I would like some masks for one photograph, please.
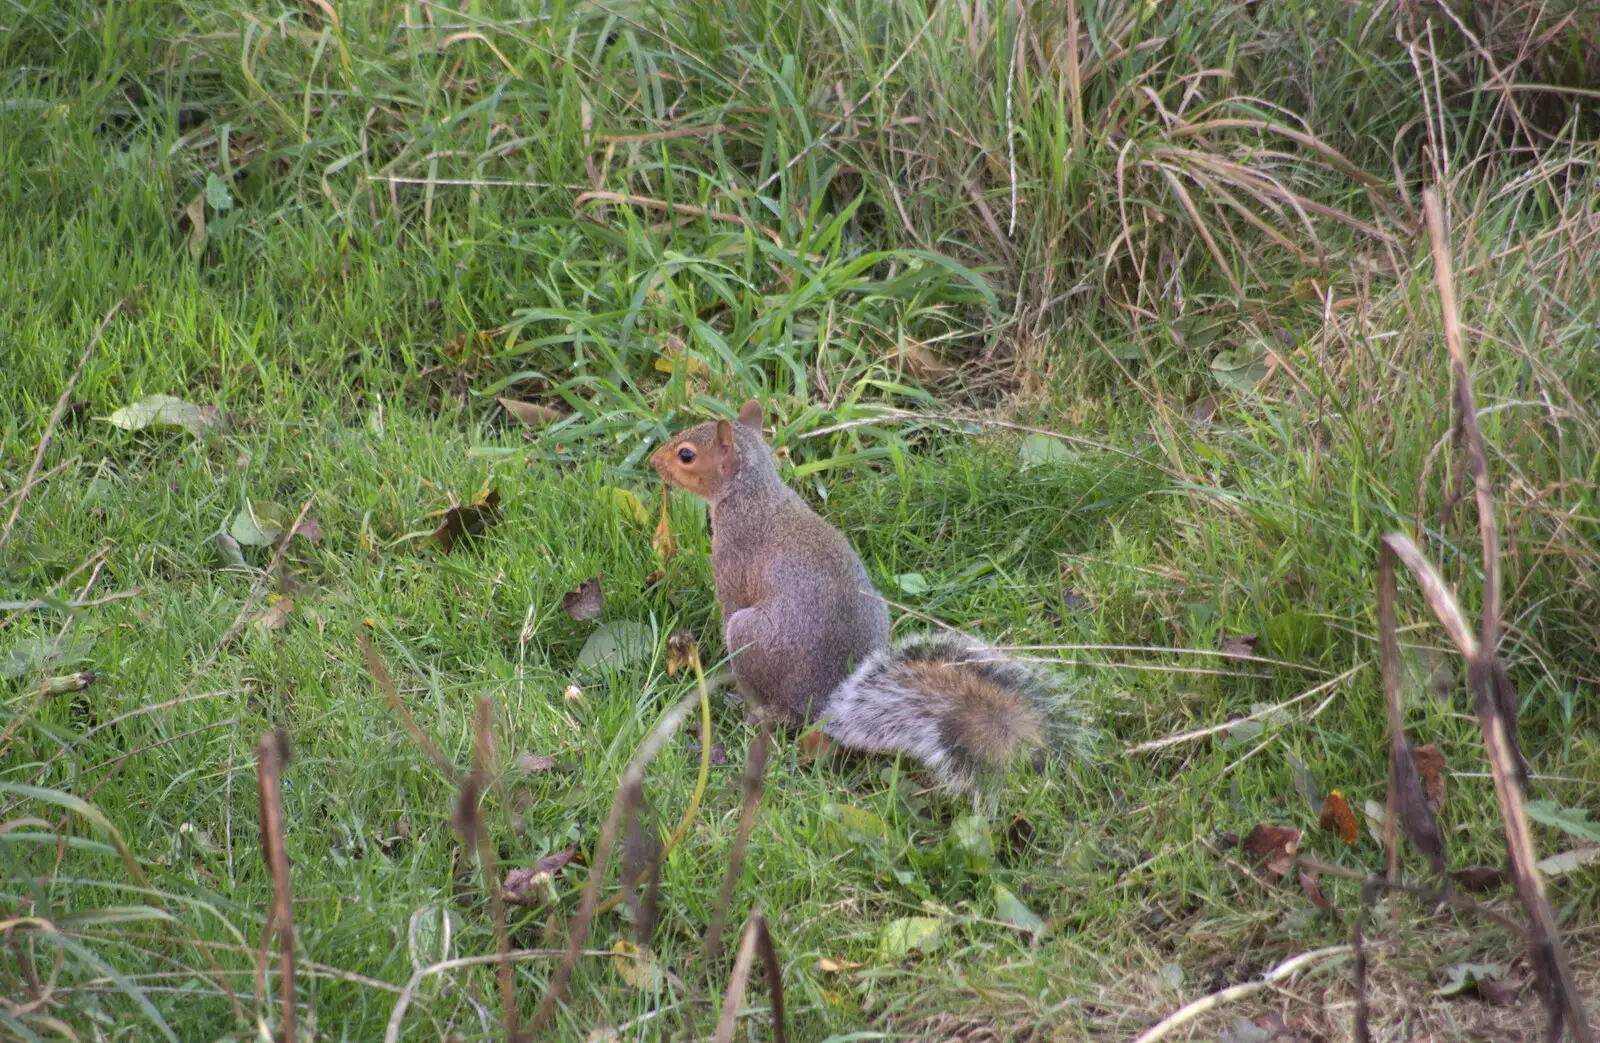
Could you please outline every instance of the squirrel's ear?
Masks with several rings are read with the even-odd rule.
[[[733,473],[736,460],[736,449],[733,429],[730,423],[724,419],[717,422],[714,444],[714,467],[723,478],[730,477]]]
[[[738,419],[743,425],[759,432],[763,425],[763,411],[758,401],[751,399],[744,404],[739,412]]]

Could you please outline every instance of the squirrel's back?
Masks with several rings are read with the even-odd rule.
[[[1002,771],[1022,753],[1074,738],[1060,733],[1072,711],[1040,676],[997,650],[963,635],[949,633],[914,636],[871,655],[836,689],[829,702],[824,730],[843,746],[871,752],[902,752],[924,763],[949,791],[969,791],[987,776]]]

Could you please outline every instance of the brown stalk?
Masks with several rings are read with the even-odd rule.
[[[469,849],[478,858],[490,904],[497,949],[497,974],[502,1006],[502,1015],[507,1043],[514,1043],[518,1038],[518,1015],[510,954],[511,950],[504,902],[497,870],[495,854],[479,804],[480,797],[488,785],[495,762],[492,732],[493,706],[489,698],[479,700],[475,720],[472,772],[462,783],[456,813],[456,825]]]
[[[720,954],[722,932],[726,923],[726,917],[740,875],[744,853],[759,811],[771,733],[770,726],[764,725],[748,751],[744,782],[744,798],[741,819],[729,860],[724,882],[705,936],[702,961],[708,973]]]
[[[382,658],[376,651],[365,628],[359,625],[356,629],[356,640],[374,682],[381,691],[390,710],[397,718],[416,744],[426,753],[444,775],[453,782],[459,782],[459,773],[456,767],[423,732],[401,697],[397,687]]]
[[[1443,874],[1446,870],[1444,843],[1434,814],[1425,799],[1413,749],[1405,733],[1403,700],[1399,677],[1399,649],[1395,611],[1394,549],[1386,542],[1381,544],[1378,588],[1378,617],[1381,671],[1384,685],[1390,741],[1389,774],[1385,836],[1387,851],[1386,875],[1389,880],[1398,880],[1399,856],[1396,822],[1403,823],[1414,846],[1425,856],[1436,873]]]
[[[281,800],[281,777],[289,758],[288,740],[284,732],[279,729],[264,734],[258,744],[257,774],[263,856],[273,880],[273,900],[263,932],[262,948],[264,952],[268,934],[275,927],[278,935],[280,972],[280,1038],[286,1043],[297,1041],[295,993],[295,948],[289,860],[285,849]]]
[[[55,430],[67,408],[71,393],[87,362],[113,318],[121,309],[126,302],[126,297],[116,303],[106,314],[82,353],[75,369],[69,378],[48,420],[28,472],[16,496],[16,502],[0,535],[0,548],[7,543],[28,494],[34,484],[44,457]]]
[[[763,911],[756,909],[747,923],[724,996],[718,1024],[713,1037],[713,1043],[732,1043],[755,955],[760,952],[767,971],[773,1011],[773,1033],[776,1043],[785,1043],[781,973]]]
[[[590,862],[590,875],[571,929],[567,950],[554,974],[529,1027],[528,1036],[534,1039],[547,1026],[568,983],[600,904],[599,893],[604,881],[605,869],[618,835],[625,830],[642,799],[644,773],[646,768],[697,705],[701,697],[697,693],[687,696],[665,714],[646,738],[625,770],[607,817],[604,821],[594,855]],[[710,736],[702,735],[702,743],[707,742]]]
[[[1501,628],[1500,567],[1494,503],[1487,470],[1485,445],[1480,428],[1458,321],[1448,247],[1437,190],[1424,190],[1424,212],[1430,235],[1447,349],[1451,358],[1459,417],[1476,495],[1483,557],[1484,603],[1478,640],[1474,640],[1458,603],[1432,567],[1407,537],[1393,533],[1382,538],[1386,548],[1407,565],[1422,587],[1430,605],[1468,662],[1468,674],[1505,830],[1511,871],[1521,900],[1529,916],[1530,961],[1541,979],[1540,995],[1548,1013],[1550,1038],[1558,1038],[1564,1023],[1580,1043],[1591,1043],[1594,1039],[1543,888],[1525,802],[1525,767],[1515,740],[1514,692],[1496,649]]]

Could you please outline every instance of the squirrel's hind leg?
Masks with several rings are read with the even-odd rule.
[[[748,708],[757,718],[776,724],[793,724],[802,719],[805,710],[794,711],[785,698],[790,679],[784,675],[783,664],[788,660],[778,634],[759,607],[748,607],[734,612],[724,622],[724,642],[732,661],[732,670],[737,690],[745,700]]]

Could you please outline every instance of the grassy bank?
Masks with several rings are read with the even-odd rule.
[[[451,825],[456,790],[384,705],[354,643],[366,626],[422,729],[456,765],[470,761],[473,705],[490,697],[502,763],[481,803],[502,871],[578,848],[552,875],[550,899],[510,909],[511,944],[533,950],[562,941],[620,772],[647,731],[693,684],[665,672],[665,634],[682,626],[721,656],[702,512],[674,501],[678,556],[665,564],[650,543],[658,494],[642,455],[677,425],[754,394],[765,401],[790,480],[853,538],[905,631],[944,621],[1054,660],[1107,732],[1097,759],[1018,776],[990,818],[991,865],[954,841],[971,827],[906,764],[807,759],[793,735],[779,737],[731,919],[767,910],[799,1039],[914,1031],[932,1037],[1130,1038],[1181,1003],[1347,938],[1360,886],[1325,877],[1326,911],[1229,842],[1263,821],[1301,828],[1306,853],[1366,873],[1384,861],[1361,811],[1384,798],[1388,733],[1376,663],[1374,577],[1379,535],[1407,529],[1471,606],[1482,598],[1474,516],[1459,499],[1447,366],[1418,199],[1429,183],[1443,193],[1505,547],[1506,639],[1536,798],[1552,802],[1541,853],[1582,848],[1600,781],[1600,235],[1593,94],[1600,29],[1583,5],[1374,8],[1320,2],[927,6],[874,3],[469,5],[12,4],[0,23],[0,523],[0,776],[0,910],[8,961],[0,1023],[19,1038],[255,1038],[258,957],[269,896],[255,794],[255,739],[281,726],[295,751],[283,783],[305,1022],[322,1038],[378,1039],[418,969],[496,950],[484,887]],[[664,865],[652,971],[596,955],[580,963],[560,1032],[658,1036],[710,1031],[699,949],[737,829],[748,726],[719,702],[711,783],[692,829]],[[1373,953],[1377,1025],[1498,1035],[1539,1023],[1514,935],[1468,915],[1397,899]],[[1504,846],[1480,737],[1444,636],[1409,589],[1400,609],[1412,738],[1438,746],[1450,771],[1442,819],[1452,868],[1499,863]],[[501,1018],[491,964],[422,976],[399,1038],[492,1038]],[[1349,1031],[1348,968],[1338,965],[1192,1023],[1197,1034],[1276,1009],[1305,1040]],[[1581,981],[1597,980],[1600,880],[1591,864],[1548,881]],[[699,749],[676,740],[651,767],[648,799],[664,834],[690,801]],[[498,522],[450,551],[430,536],[449,507],[498,491]],[[582,665],[597,627],[648,626],[649,651],[610,671]],[[106,419],[153,393],[212,408],[182,430]],[[255,547],[240,512],[271,525],[274,505],[316,523],[304,535]],[[1319,827],[1320,796],[1339,789],[1359,819],[1353,845]],[[569,619],[561,595],[600,573],[606,602],[597,620]],[[1460,985],[1465,963],[1498,964],[1514,1002]],[[904,954],[892,924],[910,916],[934,923],[927,952]],[[516,965],[524,1015],[544,991],[550,960]],[[598,951],[632,936],[626,916],[606,913],[588,941]],[[534,404],[542,419],[521,425],[499,398]],[[997,886],[1048,925],[1035,938]],[[1256,713],[1230,729],[1130,752]],[[758,990],[749,1031],[769,1032]],[[1515,914],[1503,888],[1477,897]]]

